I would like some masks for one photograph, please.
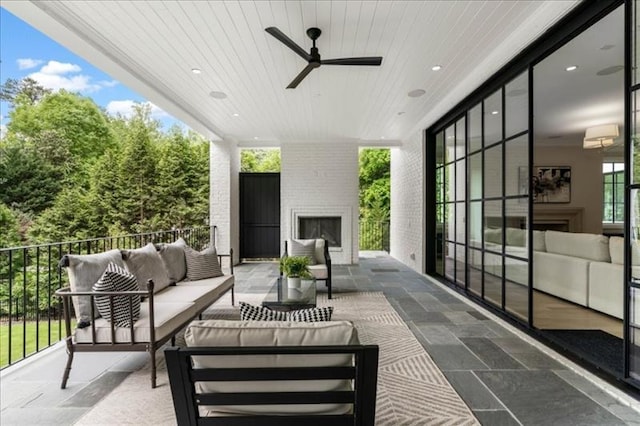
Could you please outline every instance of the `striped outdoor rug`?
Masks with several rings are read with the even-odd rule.
[[[381,292],[338,293],[328,302],[325,295],[319,295],[318,306],[334,306],[334,319],[344,319],[352,321],[356,326],[362,343],[380,345],[380,350],[376,424],[388,426],[407,425],[475,425],[479,424],[469,409],[452,387]],[[158,356],[158,388],[150,390],[148,366],[132,374],[76,423],[83,425],[145,424],[154,425],[169,425],[176,424],[163,356]],[[223,319],[239,319],[238,309],[230,306],[230,297],[225,297],[210,308],[205,317]],[[258,305],[264,296],[253,294],[237,294],[235,299]]]

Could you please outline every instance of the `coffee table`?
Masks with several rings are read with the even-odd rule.
[[[273,310],[284,311],[289,311],[316,307],[317,294],[316,289],[316,282],[315,278],[306,279],[302,279],[299,287],[289,287],[286,278],[281,276],[276,281],[274,285],[270,290],[261,304]]]

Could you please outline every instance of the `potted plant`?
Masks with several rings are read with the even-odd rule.
[[[309,270],[309,258],[306,256],[286,256],[280,259],[280,270],[287,278],[287,283],[289,287],[299,287],[300,285],[301,278],[311,278],[312,276]]]

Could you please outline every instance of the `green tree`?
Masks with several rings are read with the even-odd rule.
[[[390,215],[390,149],[362,149],[359,157],[360,203],[360,214],[361,218],[367,220],[384,221],[389,219]]]
[[[24,104],[33,105],[36,103],[46,95],[52,93],[52,89],[47,89],[42,86],[35,80],[29,77],[26,77],[21,80],[8,78],[0,87],[0,100],[7,102],[13,107],[17,104]]]
[[[52,164],[45,161],[43,157],[33,149],[19,146],[15,144],[9,144],[0,148],[0,202],[31,215],[36,215],[52,205],[61,187],[62,172]]]
[[[45,132],[55,132],[58,138],[68,141],[68,149],[75,158],[86,159],[96,158],[103,154],[113,143],[105,115],[91,99],[62,90],[56,93],[45,94],[37,103],[18,102],[9,114],[10,120],[7,126],[8,136],[12,135],[22,141],[23,144],[33,144]]]
[[[252,172],[256,173],[258,172],[262,173],[267,172],[280,172],[281,168],[281,164],[280,149],[245,149],[241,151],[241,172]]]

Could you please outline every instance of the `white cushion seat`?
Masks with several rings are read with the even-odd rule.
[[[158,303],[154,300],[154,311],[155,339],[159,340],[174,332],[180,324],[188,322],[196,313],[196,308],[194,303],[185,302],[167,303]],[[141,307],[140,317],[134,324],[134,338],[136,342],[145,343],[150,342],[149,323],[149,307],[148,302],[142,302]],[[96,343],[112,343],[111,334],[111,323],[102,318],[95,319],[96,337]],[[74,339],[75,343],[92,343],[92,327],[87,327],[75,330]],[[115,327],[115,342],[120,343],[131,343],[130,327]]]
[[[326,265],[324,264],[317,264],[315,265],[311,265],[309,266],[309,270],[313,276],[317,279],[323,280],[328,278],[328,270]]]
[[[154,295],[154,304],[182,302],[193,303],[198,311],[204,310],[224,292],[219,286],[207,286],[203,285],[199,286],[185,286],[179,285],[169,287]]]

